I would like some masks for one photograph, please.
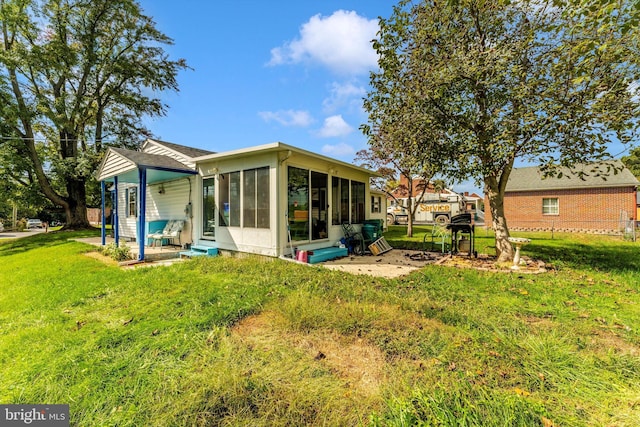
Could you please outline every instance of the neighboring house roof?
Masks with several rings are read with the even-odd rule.
[[[571,168],[561,168],[562,178],[552,177],[543,178],[538,166],[530,167],[513,168],[506,186],[506,192],[521,191],[532,191],[589,188],[602,188],[638,186],[640,183],[633,175],[620,161],[601,162],[581,165]],[[580,177],[577,173],[584,172],[584,176]]]
[[[161,145],[171,150],[184,155],[188,157],[194,158],[216,153],[211,151],[182,145],[153,139],[148,139],[143,145],[143,147],[150,143],[154,143],[158,145]]]
[[[167,156],[147,153],[120,148],[110,147],[107,152],[98,170],[99,172],[98,181],[112,181],[116,175],[123,182],[138,182],[138,169],[142,168],[154,171],[148,175],[148,183],[165,180],[176,175],[193,174],[197,173],[194,169],[174,159]]]

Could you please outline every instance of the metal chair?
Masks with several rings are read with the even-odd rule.
[[[354,229],[353,225],[348,223],[343,223],[342,226],[346,245],[350,252],[356,255],[360,255],[364,254],[365,249],[364,244],[364,238],[362,234]]]
[[[444,225],[434,224],[432,230],[431,234],[425,234],[423,241],[423,250],[428,251],[435,251],[437,249],[443,253],[450,252],[450,247],[451,233]]]

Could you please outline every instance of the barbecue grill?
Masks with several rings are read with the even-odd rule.
[[[461,246],[466,246],[466,241],[464,245],[461,244],[464,238],[468,238],[468,253],[471,258],[472,255],[477,257],[477,253],[475,250],[475,246],[474,225],[472,222],[472,217],[470,213],[463,213],[451,217],[450,223],[445,227],[451,231],[451,253],[455,254],[459,253],[461,249],[466,250],[467,247],[462,248]],[[460,237],[460,241],[457,239]]]

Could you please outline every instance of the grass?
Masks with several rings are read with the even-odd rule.
[[[200,425],[387,425],[640,426],[640,334],[636,328],[640,322],[637,244],[602,236],[525,234],[533,240],[522,252],[554,266],[548,274],[489,273],[434,265],[395,280],[358,276],[280,261],[257,258],[200,258],[166,267],[125,270],[85,255],[91,247],[67,239],[80,233],[49,233],[0,244],[0,331],[0,403],[69,403],[72,425],[165,426]],[[392,246],[419,244],[425,230],[419,228],[414,239],[402,238],[400,226],[385,235]],[[476,236],[478,251],[491,253],[492,237],[482,232]]]

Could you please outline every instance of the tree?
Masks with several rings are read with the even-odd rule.
[[[638,20],[638,9],[625,2],[606,4],[566,1],[453,0],[412,2],[403,0],[395,7],[391,18],[382,19],[378,39],[374,44],[379,55],[380,71],[372,73],[372,90],[366,99],[375,100],[382,96],[393,97],[400,93],[406,102],[416,106],[414,119],[428,124],[429,131],[447,136],[438,140],[450,159],[441,172],[455,181],[471,176],[484,184],[495,232],[498,261],[503,262],[513,257],[503,203],[506,184],[516,159],[538,163],[545,175],[559,174],[557,166],[570,166],[587,161],[609,158],[608,147],[612,141],[630,142],[637,127],[638,104],[633,83],[638,75],[633,39]],[[396,119],[394,114],[378,116],[376,104],[364,102],[372,121],[381,120],[390,126]],[[405,71],[400,77],[394,71],[398,63]]]
[[[630,171],[634,176],[640,180],[640,147],[636,147],[631,150],[629,155],[621,158],[621,160],[623,163]]]
[[[141,116],[165,114],[166,106],[154,95],[161,90],[177,90],[176,75],[186,67],[184,60],[170,61],[162,46],[171,44],[172,40],[156,29],[151,18],[145,16],[136,0],[0,0],[0,97],[2,101],[1,119],[10,128],[0,143],[11,137],[20,142],[14,162],[25,159],[29,162],[24,178],[36,184],[47,198],[65,210],[68,229],[89,227],[86,213],[87,183],[94,179],[92,175],[100,159],[106,140],[112,145],[135,146],[147,132],[141,124]]]
[[[358,152],[357,157],[364,165],[379,172],[387,182],[395,182],[398,176],[406,178],[407,185],[400,184],[395,188],[407,193],[407,206],[408,218],[407,237],[413,236],[413,220],[430,182],[437,172],[443,169],[443,163],[448,163],[448,145],[442,142],[448,137],[424,117],[421,104],[415,101],[408,89],[413,87],[414,78],[406,60],[398,53],[402,48],[404,41],[403,34],[397,34],[387,31],[386,44],[374,42],[374,46],[380,54],[381,72],[371,74],[371,84],[374,89],[364,101],[364,106],[369,114],[369,123],[361,126],[361,130],[368,137],[369,149]],[[382,32],[385,32],[385,22],[381,20]],[[414,198],[416,191],[418,196]]]

